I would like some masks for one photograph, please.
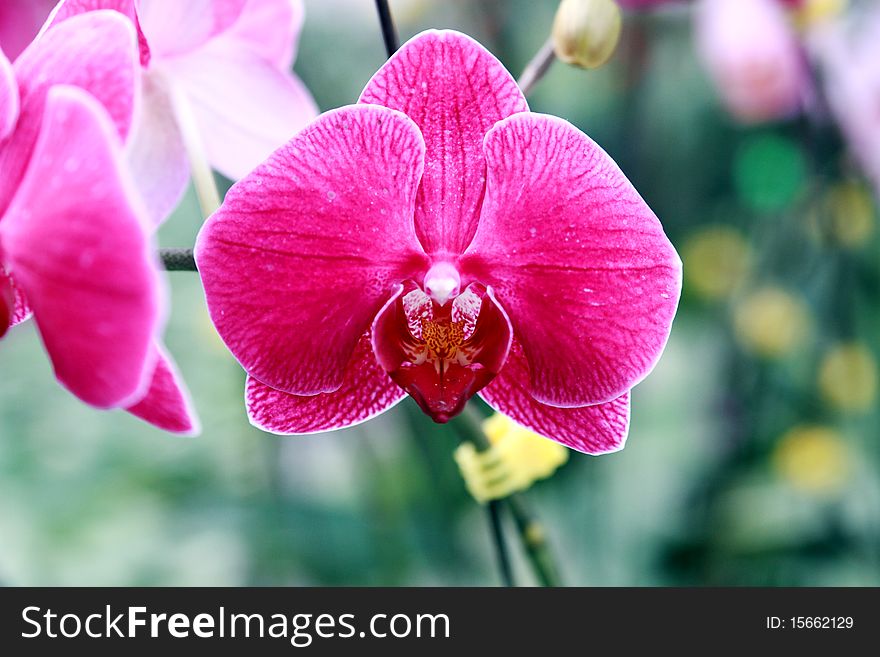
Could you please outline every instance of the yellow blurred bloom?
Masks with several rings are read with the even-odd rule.
[[[611,57],[619,41],[621,29],[621,12],[614,0],[561,0],[555,16],[552,31],[552,39],[556,56],[563,62],[590,69],[600,67]]]
[[[832,406],[840,410],[855,412],[869,410],[875,402],[877,396],[878,380],[878,370],[875,358],[865,345],[857,343],[837,344],[825,354],[819,366],[818,385],[823,399]]]
[[[483,422],[483,428],[491,444],[490,449],[479,452],[472,443],[465,442],[456,449],[454,456],[469,492],[480,503],[495,499],[501,499],[515,492],[526,490],[536,481],[550,476],[568,460],[568,449],[517,424],[504,415],[497,413]]]
[[[829,20],[842,13],[846,8],[848,4],[848,0],[804,0],[801,5],[792,11],[791,16],[796,26],[800,29],[806,30],[818,24]]]
[[[845,484],[850,474],[852,463],[849,448],[844,438],[835,430],[829,427],[817,425],[802,425],[790,429],[780,440],[773,454],[772,461],[776,472],[793,487],[808,493],[819,494],[829,494],[840,490]]]
[[[784,356],[801,346],[809,335],[811,320],[807,305],[801,298],[781,288],[771,286],[754,291],[740,301],[734,309],[733,319],[735,336],[743,347],[763,357],[776,358]]]
[[[695,233],[685,244],[683,249],[684,275],[689,288],[702,297],[709,299],[718,299],[730,295],[744,280],[748,272],[751,259],[751,250],[744,236],[737,230],[731,227],[718,225],[704,228]]]
[[[874,230],[875,214],[872,195],[863,184],[851,181],[835,185],[828,192],[825,203],[830,223],[828,227],[830,233],[840,244],[851,247],[860,245],[870,238]]]

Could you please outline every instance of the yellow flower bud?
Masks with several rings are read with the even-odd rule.
[[[878,384],[878,370],[876,360],[866,346],[858,343],[848,343],[835,346],[824,355],[819,367],[818,384],[821,395],[826,402],[833,407],[843,411],[858,412],[870,410],[876,400]]]
[[[621,12],[614,0],[562,0],[557,10],[553,25],[552,36],[556,56],[563,62],[586,68],[596,68],[604,64],[612,55],[620,38],[621,26]]]
[[[775,469],[779,475],[793,487],[807,493],[826,495],[839,491],[845,484],[849,476],[852,464],[850,451],[844,438],[832,428],[818,425],[801,425],[791,429],[780,439],[773,454],[772,461]]]
[[[688,287],[700,296],[707,299],[717,299],[726,297],[736,290],[745,278],[748,272],[751,259],[751,250],[748,243],[742,234],[734,228],[725,226],[709,226],[695,233],[683,246],[684,273]]]
[[[734,310],[734,330],[736,338],[743,347],[763,357],[776,358],[784,356],[803,345],[810,332],[810,315],[806,303],[800,298],[780,288],[774,287],[765,287],[749,294],[738,303]]]
[[[464,443],[456,449],[454,456],[469,492],[479,502],[483,503],[490,500],[504,498],[515,492],[526,490],[536,481],[551,476],[568,458],[568,450],[560,444],[539,435],[515,423],[507,417],[497,413],[483,422],[483,428],[491,444],[489,450],[479,451],[470,443]]]

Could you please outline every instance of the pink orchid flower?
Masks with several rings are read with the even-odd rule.
[[[755,123],[789,117],[798,111],[809,94],[809,78],[804,54],[780,0],[703,0],[697,8],[695,29],[698,49],[725,105],[735,118],[746,123]]]
[[[99,9],[115,9],[130,18],[138,28],[144,73],[142,115],[129,148],[132,168],[154,221],[162,221],[180,201],[188,183],[190,170],[185,145],[186,131],[196,132],[211,166],[229,178],[240,179],[317,115],[317,108],[309,92],[291,71],[298,34],[303,20],[302,0],[74,0],[62,0],[49,20],[52,25],[78,14]]]
[[[58,380],[82,401],[99,408],[121,408],[164,429],[182,433],[195,432],[195,420],[173,365],[159,341],[164,318],[164,293],[146,216],[123,160],[122,141],[129,132],[136,107],[139,70],[135,33],[130,22],[114,12],[100,11],[70,19],[31,44],[12,64],[0,51],[0,235],[0,334],[33,315]]]
[[[599,453],[621,448],[628,428],[629,390],[651,370],[666,343],[680,291],[680,263],[659,222],[608,155],[584,134],[560,118],[531,113],[512,77],[488,51],[465,35],[450,31],[428,31],[410,40],[375,74],[357,104],[325,113],[230,190],[222,207],[204,224],[195,249],[211,316],[221,336],[248,373],[246,400],[252,423],[275,433],[306,433],[354,425],[387,409],[409,393],[436,422],[447,422],[477,392],[491,406],[540,433],[584,452]]]

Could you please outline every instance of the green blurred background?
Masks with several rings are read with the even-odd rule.
[[[687,11],[626,18],[622,41],[610,64],[591,73],[557,63],[529,99],[533,110],[563,116],[588,133],[614,157],[663,222],[686,264],[685,289],[668,348],[653,374],[634,391],[631,433],[625,451],[596,458],[573,453],[564,468],[526,493],[545,527],[565,585],[880,585],[880,445],[876,359],[880,345],[880,249],[873,196],[849,161],[834,128],[797,120],[754,128],[739,127],[724,113],[696,58]],[[102,413],[83,406],[56,384],[32,324],[14,329],[0,347],[0,584],[21,585],[492,585],[498,583],[484,510],[468,497],[451,455],[458,439],[450,429],[432,425],[409,401],[365,425],[329,434],[284,438],[261,433],[248,425],[243,406],[244,375],[211,328],[196,274],[170,273],[173,308],[166,341],[182,368],[205,427],[201,438],[175,438],[153,430],[121,412]],[[352,102],[385,57],[372,0],[309,0],[296,68],[324,110]],[[430,27],[456,28],[480,39],[516,75],[546,39],[557,3],[520,0],[468,1],[391,1],[402,39]],[[201,220],[191,193],[160,233],[162,246],[191,246]],[[514,564],[521,583],[533,582],[517,547]]]

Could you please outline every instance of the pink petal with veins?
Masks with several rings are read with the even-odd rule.
[[[96,98],[108,112],[122,138],[127,135],[136,106],[140,72],[134,30],[130,21],[114,11],[98,11],[73,17],[55,26],[32,44],[14,63],[14,70],[18,81],[21,100],[21,111],[15,131],[0,148],[0,169],[4,172],[0,180],[0,217],[5,210],[27,167],[43,118],[43,110],[47,92],[53,85],[70,85],[80,87]]]
[[[20,102],[17,82],[10,62],[0,49],[0,144],[11,133],[17,121],[20,108]]]
[[[161,321],[161,289],[145,224],[136,204],[137,197],[124,166],[116,128],[100,104],[88,93],[76,87],[57,85],[48,92],[44,120],[31,164],[0,226],[0,242],[10,272],[26,294],[45,345],[61,383],[86,403],[103,408],[120,406],[142,397],[154,365],[152,343]]]
[[[247,0],[140,0],[137,8],[141,26],[154,56],[163,58],[182,55],[191,52],[204,45],[213,38],[231,28],[241,16]]]
[[[426,143],[425,172],[420,185],[415,217],[416,232],[427,253],[461,253],[468,245],[476,231],[485,182],[485,163],[482,144],[486,132],[498,121],[515,113],[528,111],[527,103],[512,77],[495,57],[473,39],[455,31],[432,31],[418,35],[405,44],[372,78],[361,95],[360,102],[377,104],[405,112],[419,127]]]
[[[131,414],[165,431],[185,435],[197,435],[200,431],[200,424],[190,401],[189,394],[173,360],[161,345],[156,345],[156,364],[147,393],[140,401],[126,409]]]
[[[385,371],[379,366],[373,354],[370,337],[366,334],[360,340],[345,371],[341,385],[336,391],[309,396],[290,395],[267,386],[252,377],[248,378],[246,390],[246,403],[251,424],[263,430],[278,434],[305,434],[342,428],[361,423],[384,412],[404,398],[406,393],[393,383]]]
[[[587,136],[560,118],[530,113],[515,115],[497,124],[485,138],[488,178],[479,229],[461,262],[462,278],[493,286],[499,302],[506,311],[530,365],[532,395],[539,402],[565,408],[615,400],[649,373],[665,347],[680,294],[682,264],[657,219],[611,158]]]
[[[548,438],[552,439],[578,451],[596,455],[617,451],[623,448],[628,432],[630,409],[629,392],[604,404],[571,408],[560,408],[543,404],[534,400],[529,391],[529,373],[528,364],[520,346],[515,341],[506,364],[499,375],[479,395],[494,409],[510,417],[518,423]]]
[[[227,345],[249,375],[274,388],[303,396],[335,391],[342,385],[346,367],[361,336],[368,330],[375,315],[394,292],[399,282],[425,270],[426,258],[415,237],[412,220],[417,185],[423,169],[424,146],[417,127],[403,114],[377,106],[351,106],[325,113],[230,190],[222,207],[208,219],[197,240],[196,256],[212,321]]]
[[[279,69],[253,52],[224,37],[188,55],[165,63],[173,81],[190,101],[199,131],[203,137],[209,160],[213,167],[231,179],[240,179],[269,156],[280,146],[288,141],[317,115],[317,107],[308,91],[296,77]]]

